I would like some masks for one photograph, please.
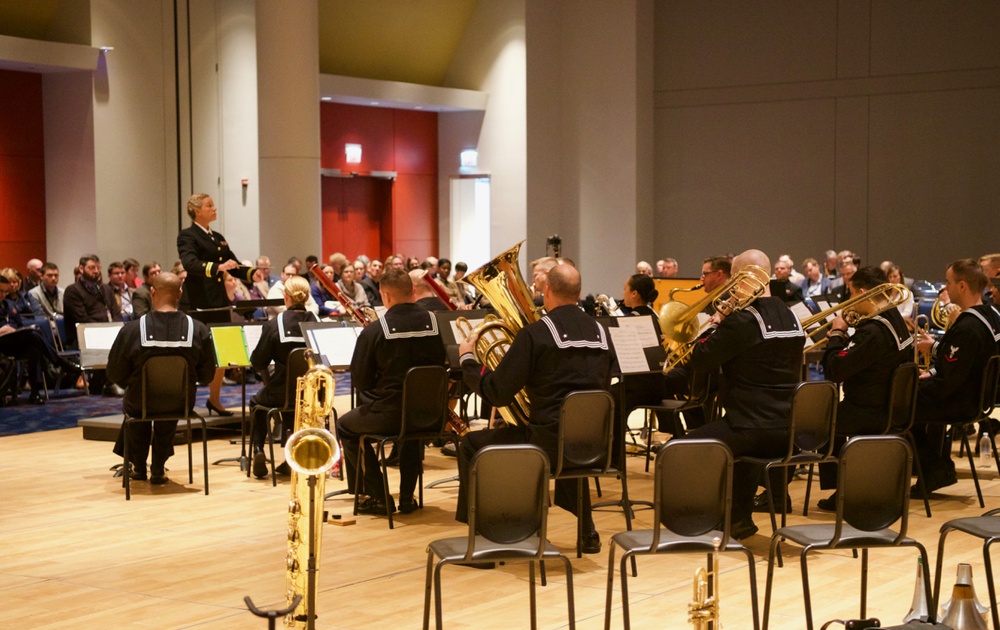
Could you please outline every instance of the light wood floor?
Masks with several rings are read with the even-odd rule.
[[[195,485],[136,483],[132,502],[126,503],[120,483],[107,470],[116,460],[109,443],[84,441],[78,428],[2,438],[0,447],[2,557],[0,563],[0,626],[23,628],[265,628],[266,622],[250,616],[241,598],[249,594],[259,606],[276,607],[283,602],[287,485],[246,479],[233,465],[211,467],[211,495],[203,495],[200,464],[195,464]],[[421,624],[426,542],[440,537],[462,535],[466,528],[453,520],[456,489],[446,487],[426,491],[424,510],[399,516],[391,532],[384,519],[361,515],[354,526],[324,528],[318,609],[320,628],[416,628]],[[528,626],[527,566],[514,564],[487,571],[447,566],[443,575],[445,624],[450,628],[520,628]],[[640,575],[629,582],[633,628],[686,628],[686,606],[691,597],[693,574],[703,555],[640,558]],[[859,562],[846,552],[811,555],[810,563],[816,622],[858,615]],[[917,561],[912,550],[873,551],[869,611],[886,625],[899,623],[910,607]],[[583,629],[603,628],[608,538],[625,527],[621,511],[601,511],[594,516],[605,544],[603,553],[573,560],[578,626]],[[919,501],[911,504],[910,535],[926,544],[933,563],[939,525],[950,518],[979,515],[967,466],[959,463],[960,482],[933,500],[934,519],[924,518]],[[721,594],[724,626],[729,630],[751,627],[746,563],[735,556],[722,558]],[[778,570],[771,628],[800,629],[804,624],[798,561],[787,557],[785,568]],[[980,600],[988,600],[979,545],[970,538],[954,534],[949,540],[943,585],[949,593],[958,561],[971,562]],[[549,586],[538,589],[540,628],[567,627],[564,575],[558,566],[549,566]],[[550,540],[571,555],[576,523],[570,514],[553,507],[550,513]],[[755,556],[762,608],[768,542],[765,515],[759,515],[760,534],[747,541]],[[635,498],[650,496],[652,483],[639,458],[629,458],[630,490]],[[454,475],[455,461],[428,449],[425,482]],[[791,484],[797,514],[792,523],[830,521],[833,516],[813,510],[806,520],[800,515],[805,482]],[[995,469],[984,472],[987,509],[1000,507],[1000,486]],[[210,441],[210,459],[238,455],[239,447],[220,439]],[[172,479],[186,482],[186,456],[181,449],[169,463]],[[341,496],[326,502],[332,512],[349,513],[350,499]],[[612,627],[621,627],[620,593],[616,574]],[[639,511],[636,527],[650,527],[651,511]],[[614,483],[606,479],[605,496],[618,496]],[[824,495],[816,485],[812,502]],[[344,486],[334,480],[327,490]]]

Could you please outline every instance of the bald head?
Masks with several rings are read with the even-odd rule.
[[[162,311],[171,311],[176,310],[182,293],[182,283],[179,276],[171,272],[162,272],[153,279],[151,293],[151,297],[153,310]]]
[[[735,276],[742,270],[751,265],[760,267],[764,272],[765,277],[769,276],[768,272],[771,268],[769,257],[760,250],[751,249],[743,252],[735,257],[732,262],[732,275]],[[763,296],[771,296],[769,286],[765,281]]]
[[[575,304],[579,299],[581,291],[581,277],[578,270],[574,266],[567,264],[558,264],[548,271],[544,298],[546,310],[550,311],[559,306],[567,304]]]
[[[415,300],[419,300],[428,297],[435,296],[428,283],[423,280],[428,271],[423,269],[414,269],[408,272],[412,282],[413,288],[413,295]]]

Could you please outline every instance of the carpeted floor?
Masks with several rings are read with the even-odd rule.
[[[23,393],[19,399],[19,404],[15,406],[0,407],[0,436],[3,436],[76,427],[79,419],[112,415],[121,413],[122,405],[121,399],[98,396],[85,396],[80,390],[60,390],[50,393],[48,402],[43,405],[27,405],[28,392]],[[241,403],[241,385],[223,386],[221,397],[225,407],[238,409]],[[338,374],[336,380],[336,395],[350,394],[350,377],[346,374]],[[204,409],[208,393],[207,387],[200,387],[194,407]],[[247,385],[247,400],[249,401],[259,388],[259,384]]]

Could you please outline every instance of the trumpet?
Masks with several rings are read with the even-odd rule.
[[[717,630],[721,629],[720,616],[720,602],[718,589],[720,537],[713,537],[712,567],[711,572],[702,567],[695,571],[693,600],[688,606],[689,615],[687,620],[697,630]]]
[[[689,306],[675,300],[668,301],[661,309],[659,315],[659,323],[668,357],[663,367],[664,374],[687,363],[699,332],[697,316],[710,303],[718,313],[725,316],[744,308],[763,293],[768,285],[770,275],[757,265],[748,265],[742,269],[725,284],[712,291],[696,303]],[[671,291],[671,298],[677,291],[694,291],[697,287],[686,289],[675,289]]]
[[[883,283],[860,295],[853,297],[823,311],[806,318],[801,321],[802,328],[811,336],[827,329],[830,324],[828,318],[839,311],[848,326],[852,328],[863,321],[899,306],[907,301],[910,297],[910,291],[902,284]],[[869,313],[864,313],[856,307],[866,302],[875,308]],[[812,350],[827,342],[824,338],[807,349]],[[823,321],[819,327],[811,331],[807,329]]]
[[[914,320],[914,340],[913,344],[914,354],[914,362],[918,365],[921,372],[926,372],[930,370],[932,359],[930,351],[921,356],[917,343],[923,334],[929,334],[930,328],[930,318],[923,314],[917,314]]]

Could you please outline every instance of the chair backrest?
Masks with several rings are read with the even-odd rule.
[[[698,536],[714,530],[720,530],[724,533],[722,543],[723,549],[728,542],[732,496],[733,454],[722,441],[707,439],[675,439],[666,443],[656,456],[654,484],[654,519],[669,531],[684,536]],[[656,527],[653,538],[653,549],[658,545],[660,532]]]
[[[832,452],[835,433],[838,392],[836,385],[829,381],[801,382],[796,388],[792,401],[790,416],[791,420],[790,455],[801,453],[829,456]]]
[[[285,400],[284,409],[290,409],[294,407],[297,388],[297,380],[308,372],[309,368],[309,362],[307,358],[307,348],[296,348],[289,353],[286,364]]]
[[[469,508],[468,518],[469,538],[467,558],[471,559],[475,551],[475,538],[477,534],[494,543],[515,544],[535,536],[539,538],[538,557],[545,549],[549,495],[549,460],[544,451],[532,445],[493,445],[481,449],[474,457],[470,465]]]
[[[181,355],[160,355],[147,358],[142,367],[142,417],[163,416],[187,417],[194,402],[189,397],[188,363]]]
[[[863,531],[875,531],[891,527],[897,521],[901,522],[897,543],[905,537],[907,523],[912,461],[912,452],[908,442],[900,436],[860,436],[850,439],[842,450],[840,458],[837,497],[837,518],[833,540],[834,544],[839,540],[843,523]]]
[[[915,417],[917,385],[919,378],[919,367],[914,362],[907,362],[897,367],[893,374],[890,391],[888,417],[885,433],[906,432],[912,425]]]
[[[448,400],[447,396],[448,376],[447,370],[441,366],[420,366],[409,369],[404,377],[403,392],[403,406],[401,436],[414,432],[441,432],[445,420]]]
[[[984,373],[981,387],[980,404],[980,410],[983,416],[989,416],[995,407],[997,402],[998,378],[1000,378],[1000,355],[994,355],[988,361]]]
[[[558,476],[567,469],[582,468],[598,469],[606,473],[610,468],[613,445],[614,405],[613,397],[605,390],[585,390],[571,393],[562,401],[559,424],[556,469],[554,475]]]

